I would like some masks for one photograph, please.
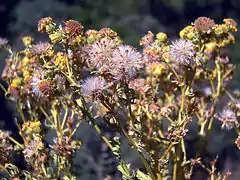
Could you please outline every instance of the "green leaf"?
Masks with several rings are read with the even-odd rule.
[[[134,175],[133,177],[133,173],[130,168],[131,165],[130,164],[126,164],[122,161],[120,161],[118,167],[117,166],[118,170],[122,173],[122,178],[125,180],[129,180],[133,179]]]
[[[137,170],[137,174],[136,177],[140,180],[151,180],[150,176],[146,175],[146,174],[139,170]]]

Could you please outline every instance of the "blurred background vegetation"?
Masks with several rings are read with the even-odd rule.
[[[17,49],[22,47],[21,37],[28,35],[33,36],[36,41],[43,41],[46,36],[37,32],[37,23],[40,18],[50,16],[60,23],[65,20],[70,19],[78,20],[84,25],[85,29],[99,29],[105,27],[109,27],[118,32],[121,38],[127,43],[137,46],[140,38],[150,30],[154,33],[162,31],[167,33],[171,39],[178,38],[178,32],[185,26],[191,23],[199,16],[206,16],[214,19],[216,23],[221,23],[223,18],[232,18],[239,22],[240,18],[240,0],[120,0],[25,0],[2,0],[0,3],[0,17],[1,21],[0,36],[8,38],[10,42]],[[98,153],[102,146],[94,132],[86,130],[84,124],[77,136],[84,139],[86,146],[77,155],[75,162],[76,172],[81,175],[82,179],[101,179],[107,174],[114,173],[114,170],[109,170],[111,165],[108,168],[105,163],[109,158],[111,163],[116,163],[110,158],[110,154],[108,158],[107,152],[101,152],[106,156],[99,158]],[[216,126],[206,157],[219,155],[219,167],[221,170],[230,168],[234,171],[232,179],[238,179],[238,172],[240,175],[240,169],[238,165],[240,154],[234,144],[235,135],[231,132],[223,133],[218,125]],[[239,87],[240,67],[240,53],[238,53],[240,46],[240,34],[236,32],[236,44],[230,47],[231,52],[230,57],[231,62],[236,65],[236,70],[231,88],[235,89]],[[17,131],[13,122],[14,110],[10,110],[5,101],[3,93],[1,93],[0,126],[13,131]],[[137,164],[138,160],[134,152],[129,153],[128,149],[126,152],[126,160]],[[3,66],[5,54],[1,50],[0,55],[1,60],[0,62],[1,70]],[[195,137],[189,137],[189,147],[194,146]],[[204,179],[201,175],[198,179]],[[118,178],[118,173],[114,175]],[[100,143],[91,143],[93,141]],[[128,147],[125,143],[125,149]]]

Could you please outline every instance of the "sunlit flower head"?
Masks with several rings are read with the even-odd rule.
[[[221,128],[224,129],[230,130],[231,129],[235,126],[233,125],[238,125],[238,123],[235,113],[229,109],[225,109],[221,112],[219,113],[215,116],[220,122],[221,120],[222,125]]]
[[[170,54],[172,61],[178,62],[180,64],[185,65],[189,65],[194,64],[196,60],[195,61],[194,54],[194,45],[191,41],[187,40],[186,40],[181,39],[177,40],[170,45]]]
[[[116,49],[114,50],[111,61],[111,73],[117,78],[125,77],[130,78],[131,78],[136,75],[137,71],[143,67],[143,60],[142,55],[138,52],[132,47],[128,45],[121,45]]]
[[[83,82],[81,90],[83,95],[86,96],[96,96],[100,94],[103,90],[107,88],[107,84],[106,84],[105,80],[101,79],[98,77],[90,77],[88,78]]]
[[[48,52],[52,47],[52,45],[47,42],[39,42],[39,43],[32,46],[31,50],[30,50],[32,55],[34,56],[41,55],[48,53]]]
[[[114,48],[116,47],[116,43],[112,40],[108,38],[102,38],[102,39],[95,41],[91,46],[90,44],[89,55],[89,61],[90,65],[91,65],[97,68],[101,68],[103,65],[107,65],[112,53]]]

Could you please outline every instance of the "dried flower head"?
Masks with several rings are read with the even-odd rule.
[[[235,141],[235,143],[238,149],[240,149],[240,137],[239,135]]]
[[[38,31],[41,32],[45,32],[46,31],[46,27],[50,25],[51,23],[52,25],[52,18],[50,17],[46,17],[41,19],[40,20],[38,24]]]
[[[64,22],[64,23],[66,27],[65,26],[65,31],[69,36],[69,43],[71,44],[75,42],[79,41],[79,39],[83,34],[83,27],[81,23],[77,21],[73,20],[71,20]]]
[[[143,60],[142,55],[138,52],[132,47],[128,45],[120,45],[119,47],[114,50],[111,60],[111,73],[116,79],[120,79],[125,78],[129,79],[133,78],[136,74],[138,69],[141,69],[143,66]]]
[[[116,45],[114,41],[108,38],[102,38],[102,39],[95,41],[91,46],[90,44],[89,51],[89,64],[97,68],[101,68],[103,65],[107,65],[109,61],[109,57],[110,58],[114,48],[116,47]]]
[[[197,61],[194,58],[194,45],[191,41],[187,40],[179,39],[174,42],[173,41],[171,46],[170,44],[170,55],[172,60],[178,62],[179,64],[186,65],[190,65],[195,64],[193,63]]]
[[[35,56],[47,54],[50,49],[51,51],[52,45],[47,42],[40,42],[40,43],[33,45],[30,51],[32,56]]]
[[[48,96],[52,94],[52,85],[50,81],[46,79],[45,80],[42,74],[35,74],[32,79],[31,84],[32,90],[36,97],[40,98]]]
[[[207,32],[211,30],[215,24],[214,20],[211,19],[207,17],[200,17],[196,19],[194,23],[195,27],[198,31],[205,32]]]
[[[75,145],[71,144],[70,145],[70,141],[69,138],[65,136],[65,137],[61,138],[63,139],[55,138],[53,139],[54,143],[51,147],[61,156],[68,156],[75,152],[77,148],[81,147],[80,146],[80,142],[76,142],[75,140]]]
[[[107,88],[107,84],[106,83],[103,79],[101,79],[98,77],[90,77],[88,78],[83,82],[81,90],[84,96],[98,96],[101,92],[102,94],[103,90]]]
[[[225,109],[217,115],[215,116],[218,120],[222,122],[222,124],[221,128],[224,129],[230,130],[231,129],[235,126],[233,125],[237,125],[238,127],[238,122],[234,112],[229,109]]]
[[[107,37],[116,38],[117,36],[117,32],[114,31],[110,28],[103,28],[98,32],[101,37]]]

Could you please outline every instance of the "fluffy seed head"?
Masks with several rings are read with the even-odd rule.
[[[102,92],[102,91],[107,88],[106,83],[103,79],[101,79],[98,77],[90,77],[88,78],[83,82],[81,90],[83,95],[86,96],[95,96]]]
[[[172,45],[170,45],[170,55],[173,61],[175,61],[179,63],[180,64],[185,65],[189,65],[194,64],[195,60],[194,59],[194,45],[191,41],[187,40],[180,39],[172,43]]]
[[[235,126],[233,125],[238,125],[238,122],[234,112],[229,109],[225,109],[217,115],[215,116],[220,122],[221,120],[222,125],[221,128],[223,129],[227,129],[229,130],[233,128]]]
[[[138,52],[132,47],[128,45],[121,45],[116,49],[114,51],[111,60],[111,72],[116,78],[120,78],[124,77],[131,78],[136,75],[137,71],[143,67],[143,60],[142,55]]]
[[[40,42],[40,43],[33,45],[30,51],[32,56],[42,55],[48,53],[48,52],[52,47],[52,45],[47,42]]]

